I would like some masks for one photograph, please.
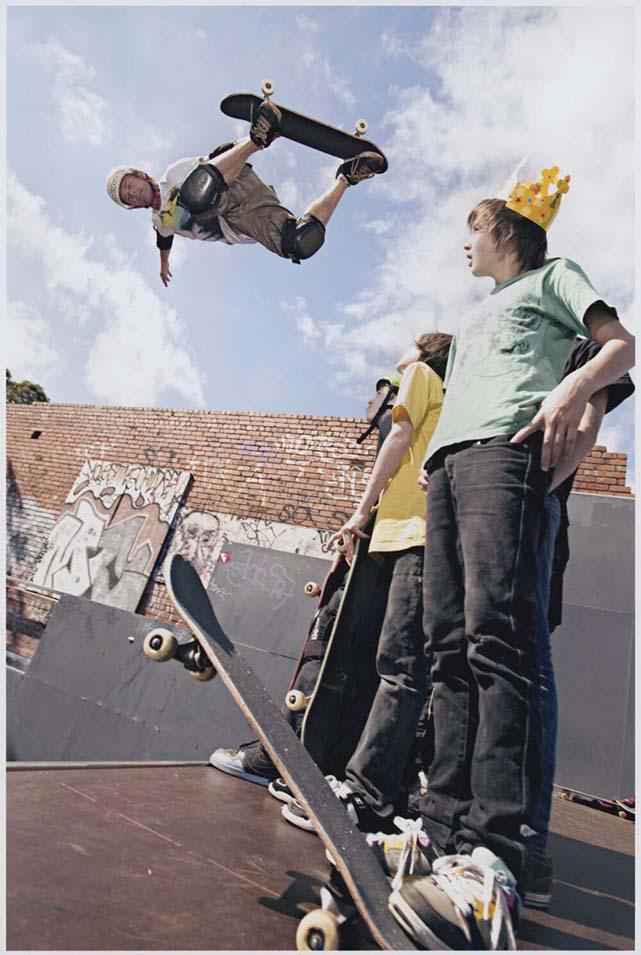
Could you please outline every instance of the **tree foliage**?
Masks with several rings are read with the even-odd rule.
[[[49,402],[49,399],[41,385],[28,380],[16,381],[12,378],[11,372],[7,369],[6,372],[6,397],[7,403],[22,403]]]

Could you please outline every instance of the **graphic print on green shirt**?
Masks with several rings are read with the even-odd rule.
[[[577,335],[590,337],[582,318],[591,305],[602,300],[578,265],[567,258],[550,259],[540,268],[519,275],[495,287],[491,294],[465,315],[451,346],[445,380],[445,398],[439,422],[426,452],[426,462],[441,448],[462,442],[515,433],[531,421],[544,399],[561,381],[564,367]]]

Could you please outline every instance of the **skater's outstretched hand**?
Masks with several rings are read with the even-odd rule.
[[[345,546],[344,555],[349,565],[352,562],[355,550],[355,538],[369,539],[369,535],[363,532],[362,528],[368,520],[369,514],[358,509],[341,528],[341,529],[332,536],[328,542],[328,546],[332,546],[340,542]]]
[[[427,492],[428,488],[429,477],[428,473],[426,469],[422,469],[419,473],[418,477],[417,482],[423,491]]]
[[[168,266],[162,265],[161,264],[160,277],[165,287],[168,287],[170,281],[172,277],[172,274]]]

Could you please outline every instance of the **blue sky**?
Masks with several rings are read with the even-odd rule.
[[[466,213],[478,199],[495,194],[517,162],[527,154],[530,173],[555,163],[573,176],[571,190],[549,236],[551,254],[573,257],[634,331],[633,181],[633,9],[627,8],[526,7],[24,7],[7,10],[8,291],[10,326],[8,363],[15,377],[39,380],[54,401],[360,416],[378,374],[390,369],[413,336],[435,328],[454,332],[460,314],[492,285],[469,276],[463,252]],[[219,102],[228,92],[259,91],[264,76],[275,81],[275,100],[349,130],[360,116],[391,162],[388,174],[348,190],[328,229],[325,245],[317,256],[298,267],[257,247],[174,241],[171,287],[162,287],[148,212],[119,210],[105,195],[107,170],[118,164],[141,165],[157,176],[175,159],[200,154],[248,130],[219,111]],[[254,159],[255,170],[297,215],[332,183],[337,163],[329,157],[282,140]],[[614,449],[632,450],[632,403],[608,417],[600,439]]]

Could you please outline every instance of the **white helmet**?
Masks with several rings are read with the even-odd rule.
[[[131,167],[117,167],[110,172],[107,178],[106,185],[107,192],[111,199],[118,205],[127,209],[133,208],[123,201],[120,196],[120,188],[123,178],[127,175],[136,175],[149,181],[150,177],[142,171]]]

